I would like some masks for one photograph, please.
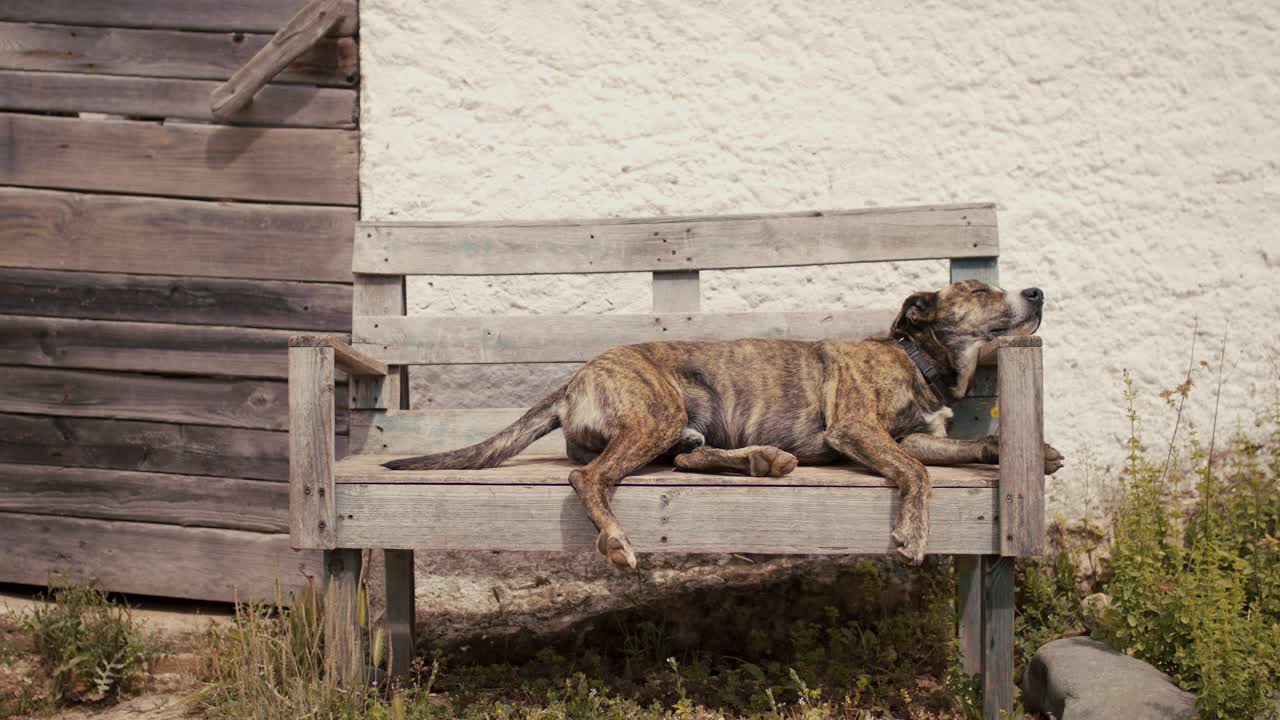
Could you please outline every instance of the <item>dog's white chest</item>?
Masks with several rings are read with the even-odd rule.
[[[933,413],[924,415],[924,421],[927,427],[927,433],[939,437],[946,437],[949,424],[954,414],[952,409],[944,406]]]

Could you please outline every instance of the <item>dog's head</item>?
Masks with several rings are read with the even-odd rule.
[[[983,344],[998,336],[1034,334],[1041,322],[1044,294],[1039,288],[1027,288],[1013,293],[977,280],[966,280],[949,285],[936,292],[917,292],[907,298],[892,326],[892,335],[910,337],[923,347],[931,348],[933,355],[943,354],[958,378],[957,392],[963,394],[976,366],[978,353]]]

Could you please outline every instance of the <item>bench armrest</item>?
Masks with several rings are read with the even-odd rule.
[[[296,335],[290,337],[289,347],[325,347],[333,349],[335,365],[353,376],[384,376],[388,374],[387,364],[374,359],[356,350],[348,343],[346,338],[333,335]]]
[[[1038,348],[1042,347],[1042,337],[1031,335],[1025,336],[1005,336],[996,338],[984,345],[979,352],[979,366],[993,366],[998,364],[999,352],[1002,348],[1015,347],[1033,347]]]
[[[1037,556],[1043,554],[1045,545],[1044,500],[1043,380],[1041,338],[1030,336],[998,339],[993,350],[998,359],[999,464],[999,519],[1001,556]]]

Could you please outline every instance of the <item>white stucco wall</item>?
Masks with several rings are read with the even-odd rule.
[[[1068,456],[1069,466],[1051,481],[1051,510],[1084,513],[1086,492],[1081,457],[1093,453],[1100,473],[1118,459],[1126,425],[1121,409],[1121,368],[1133,369],[1156,436],[1172,418],[1154,392],[1177,383],[1185,368],[1194,317],[1200,320],[1199,358],[1215,359],[1225,328],[1231,326],[1223,407],[1227,425],[1249,417],[1271,396],[1280,316],[1280,4],[1265,2],[1148,2],[855,4],[815,0],[751,2],[566,0],[362,0],[362,199],[365,219],[500,219],[734,213],[987,200],[1000,206],[1003,285],[1046,289],[1047,436]],[[944,262],[705,273],[704,310],[808,309],[898,304],[908,291],[940,286],[948,279]],[[410,286],[412,312],[518,313],[647,311],[650,297],[647,275],[628,276],[423,279]]]

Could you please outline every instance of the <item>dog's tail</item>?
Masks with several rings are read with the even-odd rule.
[[[393,470],[467,469],[476,469],[493,467],[514,456],[540,438],[560,427],[559,407],[567,386],[562,386],[529,410],[519,419],[490,438],[470,446],[454,450],[387,462],[382,465]]]

